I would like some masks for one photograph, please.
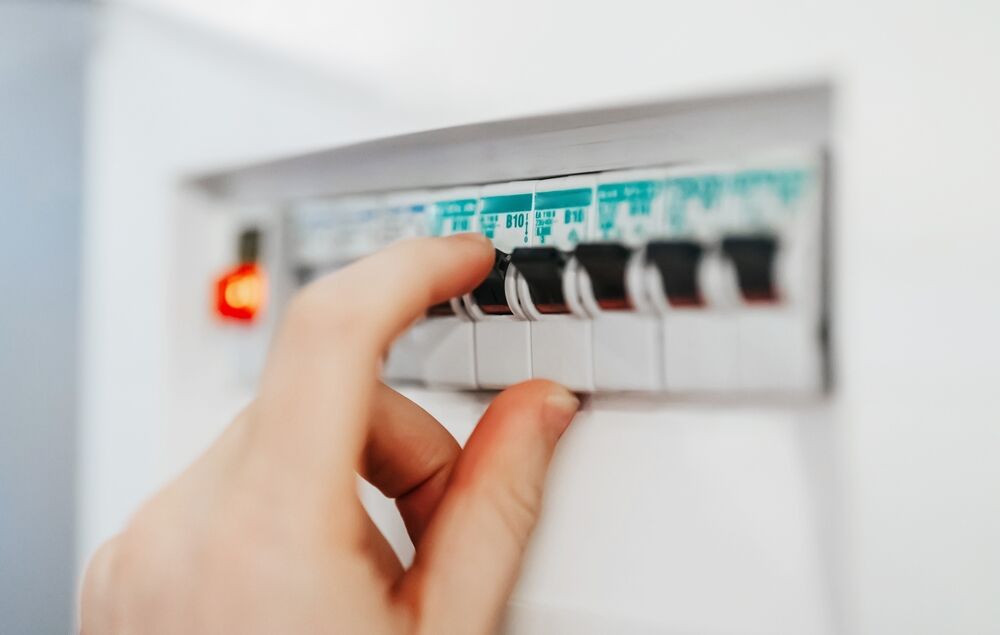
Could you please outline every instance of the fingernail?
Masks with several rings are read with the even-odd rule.
[[[566,429],[579,409],[581,400],[564,388],[559,388],[547,396],[544,402],[542,416],[545,423],[558,429],[560,435]]]

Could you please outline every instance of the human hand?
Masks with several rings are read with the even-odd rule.
[[[141,508],[124,531],[97,551],[85,575],[81,604],[82,633],[485,633],[496,629],[540,509],[545,474],[556,443],[580,405],[572,394],[551,382],[535,380],[508,389],[495,398],[463,450],[433,417],[377,380],[381,361],[392,340],[432,305],[472,290],[490,270],[494,255],[488,241],[474,234],[402,242],[308,286],[291,303],[272,345],[257,396],[202,457]],[[411,568],[405,570],[358,501],[356,472],[395,500],[417,552]]]

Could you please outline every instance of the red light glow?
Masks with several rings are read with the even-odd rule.
[[[266,281],[263,273],[255,263],[243,263],[226,272],[217,279],[215,287],[215,311],[218,316],[228,321],[245,322],[252,322],[262,309],[264,305],[266,294]]]

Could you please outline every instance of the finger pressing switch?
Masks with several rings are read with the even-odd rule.
[[[412,328],[407,336],[405,354],[416,360],[419,379],[433,387],[476,388],[473,323],[459,298],[455,298],[447,302],[436,305],[428,310],[426,318]],[[397,195],[391,203],[401,208],[395,213],[403,218],[396,219],[400,238],[415,235],[445,236],[476,230],[476,211],[479,195],[479,187],[461,187],[450,189]]]
[[[496,252],[494,266],[484,282],[463,300],[474,320],[477,382],[480,388],[499,389],[532,378],[530,327],[517,299],[517,282],[519,274],[510,261],[510,253],[516,248],[530,244],[533,223],[534,181],[522,181],[487,185],[482,188],[478,207],[480,231],[493,241]]]
[[[458,298],[429,307],[425,317],[399,336],[393,344],[383,367],[383,378],[390,381],[416,381],[439,387],[460,388],[475,388],[473,325]],[[383,242],[387,244],[407,238],[430,235],[442,236],[474,230],[478,187],[433,191],[398,192],[387,196],[381,226]]]

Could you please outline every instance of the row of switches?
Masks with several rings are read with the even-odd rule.
[[[393,347],[385,368],[386,378],[462,388],[499,389],[533,377],[551,379],[579,391],[661,391],[681,393],[766,392],[796,392],[817,390],[822,383],[821,342],[815,316],[802,315],[802,308],[783,300],[779,239],[769,235],[734,235],[709,245],[693,240],[653,240],[637,248],[611,242],[578,244],[570,253],[553,247],[516,247],[509,253],[497,250],[493,269],[481,285],[461,300],[432,311]]]
[[[471,293],[431,308],[425,318],[394,344],[383,369],[386,379],[465,389],[498,389],[533,377],[552,379],[578,391],[647,391],[690,394],[799,393],[821,390],[825,366],[822,215],[823,174],[821,156],[811,148],[745,158],[725,164],[639,168],[511,182],[321,198],[296,202],[289,210],[291,263],[314,276],[334,269],[391,242],[413,236],[440,236],[471,231],[484,233],[496,247],[495,263],[486,279]]]

